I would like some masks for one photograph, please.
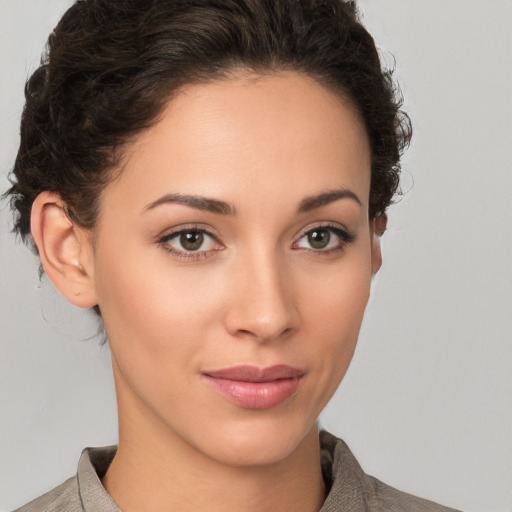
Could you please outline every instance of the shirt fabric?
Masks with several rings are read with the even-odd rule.
[[[456,511],[397,490],[364,473],[361,467],[345,443],[326,431],[320,432],[322,470],[328,493],[320,512],[456,512]],[[106,472],[115,454],[116,446],[100,448],[87,448],[82,452],[76,475],[42,496],[16,510],[15,512],[121,512],[117,506],[101,484],[101,479]]]

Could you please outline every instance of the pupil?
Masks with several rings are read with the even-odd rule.
[[[180,235],[180,242],[183,248],[190,251],[195,251],[199,249],[203,243],[204,235],[200,232],[187,232]]]
[[[326,230],[316,230],[308,233],[308,240],[311,246],[316,249],[321,249],[325,248],[329,244],[330,238],[330,232]]]

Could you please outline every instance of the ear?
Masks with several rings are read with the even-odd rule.
[[[65,211],[65,204],[57,194],[45,191],[38,195],[33,204],[31,215],[31,230],[45,273],[60,292],[71,304],[81,308],[91,308],[97,304],[94,287],[93,272],[93,254],[89,234],[75,225],[69,218]]]
[[[384,214],[380,214],[373,219],[371,229],[371,255],[372,275],[376,274],[380,268],[382,264],[382,257],[380,240],[386,229],[387,223],[387,216]]]

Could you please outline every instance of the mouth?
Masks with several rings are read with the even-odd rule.
[[[203,372],[203,376],[213,390],[237,406],[248,409],[267,409],[277,406],[292,397],[298,390],[305,374],[302,370],[285,365],[277,365],[265,368],[245,365]]]

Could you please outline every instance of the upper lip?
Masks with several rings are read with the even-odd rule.
[[[222,379],[245,382],[252,382],[256,383],[265,382],[269,382],[281,379],[288,379],[301,377],[305,374],[302,370],[286,365],[275,365],[264,368],[248,365],[240,365],[231,367],[213,370],[204,371],[203,374],[212,378]]]

